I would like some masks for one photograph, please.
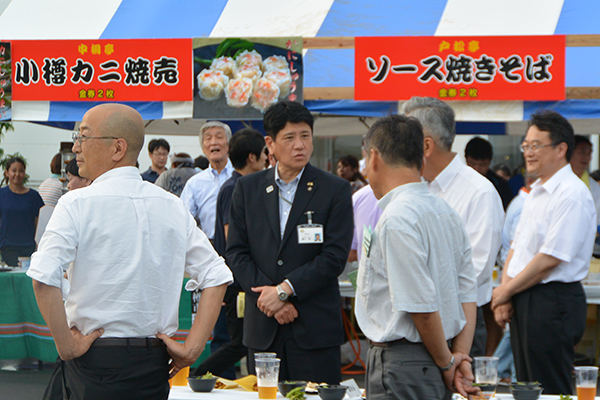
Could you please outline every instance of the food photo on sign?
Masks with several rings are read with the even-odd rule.
[[[194,72],[194,118],[242,119],[262,119],[262,115],[269,106],[284,99],[303,103],[303,79],[302,38],[198,38],[193,40]]]

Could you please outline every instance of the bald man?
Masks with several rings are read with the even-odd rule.
[[[232,280],[232,275],[222,259],[216,253],[179,198],[150,183],[143,182],[135,166],[144,138],[144,127],[141,115],[127,105],[105,104],[93,108],[84,115],[79,132],[73,135],[73,148],[81,176],[94,181],[89,187],[66,193],[58,203],[27,273],[32,279],[39,308],[52,333],[61,360],[55,374],[61,380],[64,399],[167,399],[169,392],[168,378],[184,367],[192,364],[201,353],[217,318],[226,287]],[[190,273],[192,289],[202,290],[198,313],[185,343],[178,343],[170,338],[178,329],[178,309],[184,271]],[[63,307],[61,292],[62,266],[69,263],[70,292]],[[52,390],[47,390],[45,398],[52,398]]]

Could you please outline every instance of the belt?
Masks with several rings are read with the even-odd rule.
[[[387,342],[377,342],[369,340],[370,345],[372,346],[379,347],[389,347],[395,345],[417,344],[422,345],[422,343],[417,343],[411,342],[404,338],[396,340]]]
[[[93,342],[92,347],[148,347],[146,348],[155,347],[160,347],[165,346],[164,342],[160,339],[156,338],[99,338]]]
[[[423,346],[425,345],[421,342],[411,342],[404,338],[400,339],[387,342],[375,342],[371,340],[368,341],[371,346],[378,347],[390,347],[396,345],[419,345]],[[449,348],[451,348],[451,340],[447,341]]]

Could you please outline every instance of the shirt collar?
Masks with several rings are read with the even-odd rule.
[[[295,184],[297,185],[302,176],[303,173],[306,167],[303,167],[303,168],[295,178],[288,183],[285,183],[280,177],[278,171],[278,167],[279,163],[278,161],[275,167],[275,180],[278,184],[282,185]]]
[[[379,200],[378,206],[383,210],[394,200],[399,196],[404,193],[417,193],[428,194],[429,192],[426,182],[416,182],[412,183],[408,183],[397,187],[392,190]]]
[[[229,158],[228,157],[227,163],[223,170],[222,170],[220,174],[217,170],[213,169],[211,164],[209,163],[208,169],[212,175],[216,177],[225,172],[226,173],[233,169],[233,166]]]
[[[127,166],[121,167],[114,168],[104,173],[94,180],[91,184],[94,184],[108,180],[113,179],[131,179],[142,180],[140,175],[138,169],[132,166]]]
[[[563,180],[568,177],[572,174],[574,175],[573,171],[570,164],[567,164],[559,170],[552,175],[543,185],[539,179],[532,184],[532,189],[536,189],[539,187],[543,187],[548,193],[552,194]]]
[[[455,177],[463,167],[464,165],[457,153],[454,158],[438,175],[433,182],[437,182],[442,192],[446,191]]]

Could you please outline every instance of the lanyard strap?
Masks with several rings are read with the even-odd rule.
[[[280,199],[281,199],[285,202],[291,206],[293,206],[293,203],[291,202],[287,199],[283,197],[281,193],[281,190],[278,186],[278,192]]]

